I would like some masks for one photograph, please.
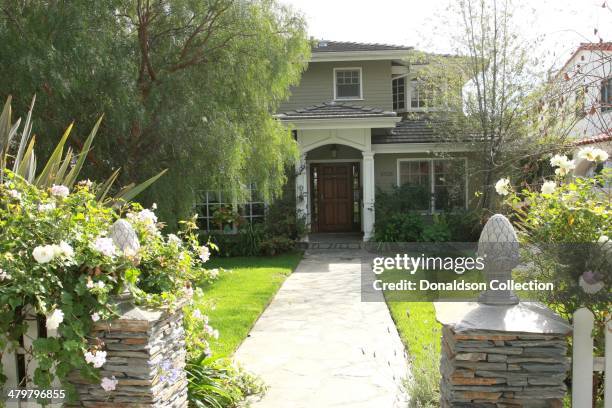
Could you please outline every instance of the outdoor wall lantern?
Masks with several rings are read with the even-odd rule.
[[[331,146],[331,155],[333,159],[337,158],[337,147],[335,144]]]

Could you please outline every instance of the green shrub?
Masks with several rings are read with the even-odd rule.
[[[188,383],[188,398],[190,407],[230,408],[237,407],[248,396],[265,392],[265,387],[259,379],[244,370],[230,361],[223,359],[210,361],[203,355],[186,362],[186,367]]]
[[[280,237],[273,237],[263,240],[260,245],[260,251],[262,255],[266,255],[271,256],[291,251],[295,249],[296,241],[286,237],[278,236]]]
[[[378,217],[382,220],[388,215],[416,211],[424,211],[429,210],[431,198],[431,194],[422,186],[416,185],[405,184],[400,187],[394,186],[391,191],[383,191],[378,189],[376,193],[375,210]]]
[[[437,221],[432,224],[425,226],[421,235],[420,240],[424,242],[447,242],[451,241],[451,232],[447,224],[443,222]]]
[[[379,242],[416,242],[420,241],[422,233],[424,229],[424,222],[422,216],[419,214],[410,212],[392,214],[384,219],[383,221],[377,221],[375,229],[375,240]]]
[[[447,225],[451,236],[450,241],[455,242],[478,242],[483,227],[482,220],[482,211],[474,210],[454,210],[454,211],[441,214],[441,221]]]

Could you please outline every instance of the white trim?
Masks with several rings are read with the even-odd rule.
[[[364,99],[363,92],[363,76],[362,67],[334,67],[333,70],[333,91],[334,101],[359,101]],[[356,70],[359,72],[359,97],[337,98],[337,85],[336,87],[337,74],[336,76],[337,71],[353,71]]]
[[[428,214],[433,214],[441,212],[435,209],[435,198],[433,194],[435,187],[435,179],[433,163],[435,161],[457,161],[462,160],[464,163],[464,171],[465,173],[464,178],[465,198],[464,209],[468,209],[468,196],[469,198],[468,190],[469,186],[468,167],[468,158],[466,157],[431,158],[421,157],[423,158],[398,158],[396,161],[396,186],[401,186],[400,181],[400,162],[426,161],[429,162],[430,192],[431,196],[430,208],[427,211]]]
[[[332,52],[312,52],[310,62],[326,62],[349,61],[389,60],[397,59],[400,60],[409,57],[412,50],[383,50],[379,51],[354,51]]]
[[[356,158],[354,159],[307,159],[306,162],[309,163],[319,164],[320,163],[355,163],[359,162],[360,163],[362,162],[362,158]]]
[[[289,118],[281,118],[282,123],[291,123],[295,129],[301,130],[310,129],[326,129],[359,128],[393,128],[397,122],[401,121],[402,117],[394,117],[388,116],[386,117],[362,118],[344,118],[340,119],[336,118],[322,119],[303,119],[293,120]]]

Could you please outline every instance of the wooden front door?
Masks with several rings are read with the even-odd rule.
[[[318,166],[319,178],[319,188],[317,188],[317,203],[319,211],[318,218],[318,231],[323,232],[345,232],[353,230],[353,193],[352,166],[349,162],[348,164],[322,164]]]

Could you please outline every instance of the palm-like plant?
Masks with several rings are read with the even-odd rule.
[[[32,114],[36,97],[33,98],[24,124],[20,130],[21,118],[12,123],[11,95],[6,101],[0,116],[0,183],[3,182],[4,172],[12,161],[12,171],[30,183],[44,189],[56,184],[72,188],[79,176],[92,145],[93,140],[100,126],[103,116],[98,119],[84,143],[80,152],[76,153],[69,147],[64,154],[65,145],[74,124],[69,125],[41,171],[37,173],[37,158],[35,152],[35,137],[32,133]],[[111,198],[109,194],[120,173],[120,168],[112,173],[110,177],[96,187],[97,200],[112,205],[122,202],[130,201],[153,183],[167,171],[165,170],[138,185],[132,183],[124,187]],[[18,147],[14,153],[12,151],[15,137],[19,139]]]

